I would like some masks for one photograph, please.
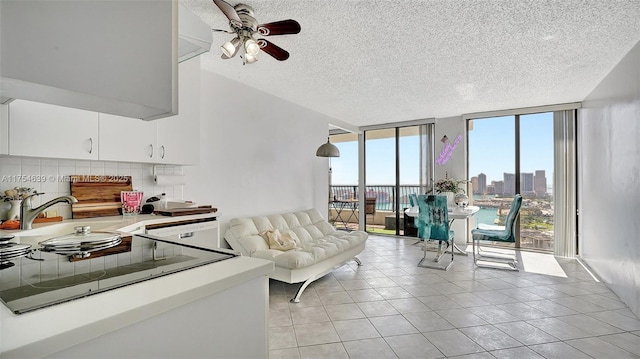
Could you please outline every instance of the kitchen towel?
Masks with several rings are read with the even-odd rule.
[[[171,186],[182,185],[186,184],[186,179],[184,175],[156,175],[155,177],[155,181],[157,185],[162,186]]]

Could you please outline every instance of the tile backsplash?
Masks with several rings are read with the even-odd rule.
[[[154,164],[149,164],[118,162],[94,161],[17,157],[0,157],[0,192],[17,187],[27,187],[32,188],[44,194],[33,199],[33,205],[37,206],[59,196],[70,194],[70,184],[68,176],[73,175],[106,175],[131,176],[134,190],[144,191],[144,199],[162,193],[166,193],[167,198],[183,199],[183,186],[158,186],[154,181]],[[183,166],[156,165],[156,174],[164,174],[168,175],[183,174]],[[56,204],[47,210],[56,210],[64,219],[71,218],[71,207],[67,204]],[[10,206],[8,202],[0,202],[0,218],[4,220]]]

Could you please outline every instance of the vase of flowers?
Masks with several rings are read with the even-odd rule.
[[[0,198],[5,202],[9,202],[11,206],[7,213],[7,219],[20,219],[20,208],[22,200],[27,197],[33,194],[37,194],[37,191],[31,188],[23,187],[16,187],[13,189],[7,190],[0,194]]]
[[[461,180],[453,179],[448,177],[448,173],[445,172],[445,178],[435,181],[433,189],[437,194],[441,194],[447,196],[447,202],[449,206],[453,206],[455,203],[454,199],[456,194],[462,193],[462,194],[466,193],[464,186],[469,181],[465,180]]]

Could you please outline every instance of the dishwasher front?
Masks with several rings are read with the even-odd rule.
[[[216,217],[208,217],[208,218],[193,220],[179,220],[179,221],[154,224],[146,226],[145,232],[150,235],[162,237],[175,242],[209,249],[220,249],[219,224]]]

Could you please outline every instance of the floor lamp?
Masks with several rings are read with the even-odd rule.
[[[331,180],[332,174],[331,161],[331,157],[340,157],[340,151],[335,145],[331,144],[329,138],[328,138],[326,143],[321,145],[316,152],[316,157],[328,157],[329,159],[328,187],[329,191],[328,190],[329,204],[332,200],[331,195]]]

